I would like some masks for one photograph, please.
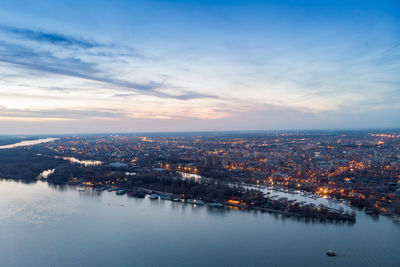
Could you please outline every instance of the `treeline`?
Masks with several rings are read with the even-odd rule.
[[[60,159],[50,158],[45,158],[37,155],[36,151],[31,148],[24,148],[20,148],[8,149],[0,150],[0,177],[5,178],[27,180],[35,180],[38,175],[43,171],[48,169],[52,169],[66,164],[66,162]]]
[[[173,194],[180,195],[186,198],[197,198],[206,200],[223,201],[232,197],[238,197],[242,195],[241,191],[242,189],[238,187],[230,187],[221,182],[215,181],[211,183],[199,183],[192,180],[188,180],[177,177],[174,172],[160,174],[155,172],[142,172],[135,176],[130,176],[121,171],[108,172],[106,167],[97,176],[86,176],[85,181],[89,181],[95,185],[100,185],[107,186],[116,185],[129,190],[134,190],[139,187],[144,187],[156,191],[167,192]]]
[[[169,178],[164,178],[160,177],[155,181],[151,183],[147,183],[150,181],[144,181],[142,185],[147,188],[157,191],[168,192],[177,195],[181,195],[185,198],[193,198],[202,199],[206,201],[218,201],[222,202],[233,197],[240,197],[242,194],[240,189],[235,187],[229,187],[226,185],[219,183],[214,184],[204,183],[197,183],[191,180],[183,180],[179,178],[175,179]]]

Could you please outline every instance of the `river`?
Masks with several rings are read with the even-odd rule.
[[[33,140],[23,141],[13,144],[4,145],[0,146],[0,149],[7,149],[19,147],[25,146],[29,146],[44,143],[50,142],[60,139],[58,138],[42,138],[44,139],[39,139]]]
[[[100,192],[87,188],[79,190],[72,186],[54,186],[42,181],[29,184],[0,179],[0,266],[400,266],[400,226],[388,218],[382,217],[374,219],[359,211],[355,225],[309,222],[264,213],[230,210],[191,205],[161,200],[138,199],[105,191]],[[331,248],[335,249],[339,256],[333,258],[327,257],[324,253]]]

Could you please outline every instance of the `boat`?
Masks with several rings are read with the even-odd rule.
[[[206,203],[202,200],[190,199],[189,199],[186,201],[190,204],[203,205]]]
[[[172,198],[171,201],[175,202],[179,202],[181,200],[178,198]]]
[[[159,195],[157,194],[151,194],[149,197],[149,199],[153,200],[157,200],[159,197]]]
[[[224,205],[221,203],[216,203],[215,202],[207,204],[211,207],[218,208],[222,208]]]
[[[117,196],[118,195],[122,195],[126,193],[126,191],[122,189],[120,189],[116,191]]]
[[[327,256],[332,257],[337,256],[337,254],[332,250],[328,250],[330,251],[326,252]]]
[[[160,199],[165,200],[171,200],[171,196],[167,195],[162,195],[161,194]]]
[[[206,203],[202,200],[194,200],[196,201],[195,204],[200,205],[205,205]]]
[[[146,195],[146,193],[141,191],[136,192],[136,195],[135,196],[139,198],[144,198]]]
[[[99,187],[94,189],[96,191],[103,191],[106,189],[103,187]]]

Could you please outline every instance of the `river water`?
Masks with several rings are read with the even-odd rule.
[[[104,191],[100,192],[70,186],[56,187],[40,181],[30,184],[26,184],[8,180],[0,180],[0,266],[400,266],[400,226],[388,218],[382,217],[374,219],[360,212],[355,225],[309,222],[263,213],[210,208],[206,206],[196,207],[186,204],[167,201],[131,198],[126,195],[118,196],[113,192]],[[333,247],[339,255],[333,258],[326,257],[325,252]]]
[[[58,138],[44,138],[42,139],[30,140],[26,141],[22,141],[14,144],[4,145],[0,146],[0,149],[7,149],[19,147],[24,146],[30,146],[39,144],[44,143],[50,142],[60,139]]]

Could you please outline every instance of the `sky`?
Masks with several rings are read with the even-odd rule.
[[[340,1],[297,1],[291,0],[269,1],[224,1],[218,0],[200,1],[109,1],[99,0],[33,1],[1,0],[0,5],[0,134],[94,133],[102,132],[199,131],[305,129],[400,128],[400,1]]]

